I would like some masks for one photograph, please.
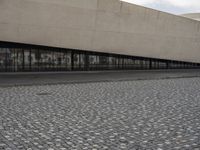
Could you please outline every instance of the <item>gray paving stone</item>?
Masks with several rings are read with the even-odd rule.
[[[0,87],[0,149],[11,149],[41,150],[45,149],[54,150],[121,150],[171,150],[175,149],[186,150],[200,150],[200,78],[185,78],[183,79],[155,80],[137,81],[105,82],[74,84],[41,85],[29,86],[5,87]]]

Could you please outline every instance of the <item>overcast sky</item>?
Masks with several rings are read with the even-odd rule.
[[[127,2],[134,3],[140,5],[141,5],[152,8],[171,13],[178,14],[190,13],[195,12],[200,12],[200,0],[122,0]]]

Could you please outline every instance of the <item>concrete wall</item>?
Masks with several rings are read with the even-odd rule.
[[[200,62],[200,22],[182,17],[169,14],[131,4],[117,0],[0,0],[0,41],[8,41],[59,47],[68,48],[114,53],[141,56],[148,57],[178,60],[196,62]]]
[[[191,13],[187,14],[183,14],[182,16],[192,19],[200,21],[200,13]]]

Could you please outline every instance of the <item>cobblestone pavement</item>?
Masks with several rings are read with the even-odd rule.
[[[52,85],[30,86],[6,87],[0,89],[0,150],[16,150],[20,149],[33,150],[41,149],[42,150],[130,150],[200,150],[200,78],[189,78],[187,79],[153,80],[139,81],[105,82],[77,84],[64,84]]]

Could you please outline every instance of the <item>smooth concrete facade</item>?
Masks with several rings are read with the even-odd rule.
[[[14,42],[58,47],[93,51],[128,55],[183,61],[200,63],[200,22],[182,17],[162,12],[116,0],[0,0],[0,41]]]
[[[199,21],[200,21],[200,13],[190,13],[188,14],[183,14],[182,16],[192,19]]]

